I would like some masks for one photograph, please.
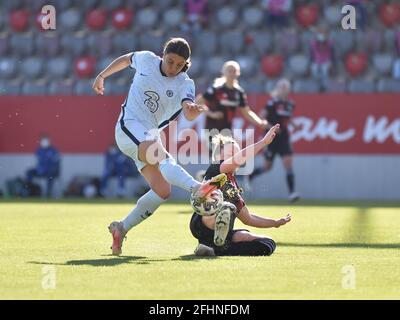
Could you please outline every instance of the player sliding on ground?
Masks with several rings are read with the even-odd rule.
[[[182,110],[186,119],[193,120],[203,112],[207,110],[206,106],[199,105],[194,103],[195,90],[194,83],[188,76],[186,72],[190,66],[191,50],[187,41],[181,38],[172,38],[165,44],[162,58],[149,51],[138,51],[121,56],[115,60],[98,75],[93,84],[93,88],[96,93],[103,95],[105,90],[104,80],[111,75],[129,66],[137,70],[124,103],[115,129],[115,136],[118,147],[125,154],[133,159],[138,169],[151,187],[149,191],[138,200],[136,205],[124,220],[112,222],[109,226],[109,230],[113,237],[112,254],[116,255],[121,254],[122,243],[127,232],[147,218],[170,196],[171,185],[175,185],[192,193],[193,198],[204,199],[207,194],[223,185],[226,181],[226,175],[218,175],[207,181],[201,183],[196,180],[178,164],[168,153],[162,143],[159,132],[179,115]]]
[[[219,161],[208,168],[205,175],[205,179],[210,179],[222,173],[226,174],[228,178],[227,183],[220,189],[223,193],[225,202],[220,210],[215,215],[207,216],[202,216],[196,213],[193,214],[190,223],[190,229],[194,237],[199,240],[199,244],[194,253],[199,256],[220,255],[233,255],[260,256],[271,255],[274,251],[276,247],[275,241],[263,235],[257,235],[243,229],[234,230],[233,226],[236,217],[246,225],[254,227],[263,228],[279,227],[291,221],[291,215],[289,214],[285,217],[277,220],[263,217],[250,213],[245,203],[235,177],[235,171],[273,141],[279,128],[279,123],[271,128],[261,140],[241,150],[238,144],[233,138],[221,135],[218,135],[213,138],[213,150],[220,147]]]

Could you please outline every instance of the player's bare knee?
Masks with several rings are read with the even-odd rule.
[[[167,186],[165,186],[161,188],[158,188],[158,190],[154,190],[161,198],[165,199],[165,200],[169,198],[171,194],[171,186],[169,185]]]

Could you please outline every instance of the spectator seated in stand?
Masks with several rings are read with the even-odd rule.
[[[53,146],[52,147],[51,141],[48,135],[43,134],[40,139],[40,147],[36,150],[37,163],[37,167],[27,170],[26,176],[27,182],[31,184],[35,177],[45,178],[47,181],[46,197],[52,197],[53,186],[55,178],[59,177],[60,171],[60,155],[58,150]]]
[[[100,196],[106,196],[106,191],[110,177],[116,177],[118,180],[117,196],[120,197],[126,196],[125,183],[127,177],[135,177],[139,176],[139,172],[137,171],[136,167],[129,157],[122,153],[114,143],[108,149],[105,154],[105,163],[104,172],[101,180],[100,189]]]

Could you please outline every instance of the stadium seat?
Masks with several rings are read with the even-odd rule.
[[[241,75],[244,77],[249,77],[254,76],[254,75],[256,71],[256,60],[254,57],[245,55],[241,55],[236,58],[236,61],[239,63],[241,71]]]
[[[2,57],[0,60],[0,78],[10,78],[16,76],[17,68],[17,59],[13,57]]]
[[[103,0],[100,5],[100,6],[105,8],[110,11],[112,11],[120,9],[124,6],[124,0]]]
[[[399,93],[400,91],[400,80],[397,80],[389,78],[382,78],[384,79],[379,79],[377,85],[377,91],[380,92],[384,92]]]
[[[169,8],[173,7],[175,3],[181,3],[181,1],[171,0],[165,0],[161,1],[157,0],[147,0],[148,1],[143,1],[148,5],[152,5],[160,10],[160,12],[164,12]],[[152,3],[150,2],[152,1]]]
[[[201,76],[204,66],[204,62],[201,56],[191,56],[191,66],[188,72],[191,78],[196,78],[200,76]]]
[[[267,93],[271,93],[274,89],[276,85],[279,80],[280,79],[271,79],[266,81],[264,87],[264,91]]]
[[[321,87],[318,81],[311,79],[298,79],[294,81],[293,86],[293,92],[298,93],[317,93],[320,91]]]
[[[24,0],[15,0],[11,1],[2,1],[1,4],[3,10],[6,11],[10,11],[20,9],[22,8],[24,4]]]
[[[118,79],[107,81],[106,85],[107,87],[107,94],[110,95],[126,95],[129,89],[130,83],[123,78],[120,78]]]
[[[78,29],[81,26],[82,22],[82,16],[81,11],[76,8],[71,8],[67,10],[60,13],[57,20],[57,25],[58,23],[60,24],[59,28],[64,31],[62,32],[69,31],[74,31]],[[85,1],[81,2],[84,3]]]
[[[99,32],[91,33],[88,38],[87,41],[88,47],[90,50],[90,54],[92,54],[96,56],[97,57],[104,57],[110,55],[112,51],[113,38],[113,34],[109,31],[102,31],[104,32]]]
[[[96,8],[86,13],[85,21],[88,28],[94,31],[97,31],[102,30],[105,28],[107,21],[107,10],[103,8]]]
[[[14,55],[20,56],[23,57],[32,55],[34,51],[34,40],[33,33],[31,32],[27,32],[25,33],[16,33],[11,35],[10,41],[11,49]]]
[[[22,87],[21,81],[20,79],[10,80],[6,79],[8,80],[0,80],[0,95],[4,95],[17,96],[21,94],[21,85]],[[1,66],[1,61],[0,64]]]
[[[179,8],[173,8],[166,10],[163,14],[163,18],[164,26],[167,28],[175,28],[179,27],[182,22],[184,17],[183,15],[183,11]]]
[[[359,47],[369,51],[370,52],[378,52],[382,49],[383,43],[383,38],[382,33],[378,30],[372,29],[368,29],[370,30],[363,31],[359,30],[356,34],[357,43]]]
[[[87,34],[83,31],[77,31],[79,32],[71,33],[67,33],[63,34],[61,41],[61,42],[63,53],[67,53],[72,55],[75,56],[83,55],[83,54],[87,53]]]
[[[263,57],[262,56],[261,65],[262,70],[266,76],[274,78],[280,76],[283,70],[283,67],[284,59],[282,55],[273,54],[275,55],[267,55]]]
[[[68,56],[58,56],[49,60],[46,67],[46,74],[49,76],[53,79],[57,79],[64,78],[71,73],[72,69],[72,65],[71,58]]]
[[[30,11],[26,9],[19,9],[10,12],[9,19],[10,26],[14,31],[18,32],[22,32],[26,31],[29,27]]]
[[[52,3],[56,9],[56,11],[60,11],[58,12],[64,11],[70,8],[73,4],[73,0],[53,0]],[[46,2],[48,2],[47,0]]]
[[[392,55],[383,53],[381,54],[376,54],[372,57],[372,61],[375,69],[377,71],[379,75],[383,76],[387,75],[392,71],[392,67],[394,60]]]
[[[35,13],[41,10],[42,7],[47,4],[53,4],[52,1],[49,3],[51,1],[41,0],[25,0],[21,2],[32,12],[36,12]],[[11,0],[10,2],[12,2]]]
[[[229,28],[233,26],[236,21],[237,23],[237,15],[238,17],[237,11],[232,7],[234,6],[224,6],[217,11],[216,16],[217,21],[219,26],[223,28]]]
[[[352,49],[353,49],[355,43],[354,38],[355,36],[353,32],[349,32],[346,30],[335,30],[330,33],[330,38],[333,42],[335,53],[336,56],[341,57],[347,53]]]
[[[115,58],[116,57],[109,56],[97,60],[95,68],[95,72],[96,74],[100,72],[108,66]]]
[[[158,15],[154,8],[146,8],[139,10],[136,14],[135,22],[136,21],[137,22],[137,26],[142,29],[148,29],[153,27],[158,21]]]
[[[44,62],[42,58],[36,57],[26,57],[26,58],[22,60],[22,62],[20,66],[20,74],[25,78],[32,79],[39,78],[42,74],[44,67]]]
[[[352,79],[349,84],[349,85],[348,89],[350,93],[370,93],[375,91],[375,84],[372,80],[364,79]]]
[[[96,95],[92,88],[93,81],[91,80],[81,79],[83,80],[76,81],[75,86],[74,84],[73,91],[74,95],[92,95],[92,96]],[[108,92],[107,84],[106,83],[105,88],[106,92]]]
[[[339,27],[342,17],[341,11],[341,7],[336,5],[333,5],[325,7],[324,12],[324,16],[325,20],[330,26],[335,27]]]
[[[132,32],[128,31],[124,32],[119,32],[115,34],[112,38],[113,44],[113,51],[117,53],[117,54],[121,54],[139,50],[138,49],[138,36]]]
[[[244,43],[243,33],[241,31],[237,30],[230,30],[232,31],[227,31],[222,34],[219,38],[220,53],[226,55],[232,54],[235,55],[241,53],[243,49]]]
[[[311,26],[315,25],[319,17],[319,9],[317,4],[304,4],[306,5],[301,5],[297,7],[295,14],[296,18],[298,24],[304,28],[307,28]]]
[[[395,31],[392,29],[386,29],[384,32],[383,36],[384,46],[386,51],[392,51],[396,50],[396,38]]]
[[[364,53],[351,53],[346,56],[345,61],[345,66],[347,71],[350,75],[354,77],[362,75],[366,70],[367,68],[368,58],[366,54]]]
[[[308,75],[310,63],[309,59],[304,55],[300,54],[298,54],[289,57],[289,62],[288,60],[289,68],[295,77],[303,77]]]
[[[248,7],[244,9],[243,15],[243,19],[246,25],[250,28],[257,28],[261,25],[262,25],[264,18],[264,13],[260,8],[256,6],[251,6],[253,7]]]
[[[83,12],[87,12],[91,10],[96,7],[100,7],[100,0],[83,0],[85,1],[74,0],[75,2],[75,6],[79,6],[80,10]]]
[[[287,30],[289,29],[278,32],[278,31],[274,33],[274,41],[275,45],[274,48],[275,48],[281,53],[287,56],[288,55],[294,54],[298,49],[300,44],[300,40],[298,35],[296,31],[293,29]]]
[[[221,70],[223,65],[226,60],[224,57],[218,56],[212,56],[205,61],[206,65],[207,75],[211,77],[213,77],[221,75]]]
[[[153,52],[156,54],[161,54],[162,50],[162,45],[164,41],[164,37],[162,33],[158,31],[153,31],[151,32],[141,33],[139,36],[139,47],[143,50],[148,50]]]
[[[271,49],[273,45],[273,39],[272,35],[268,32],[264,31],[251,31],[247,33],[246,38],[246,44],[245,51],[248,53],[256,53],[261,56],[269,52]]]
[[[72,95],[73,93],[74,83],[72,79],[67,79],[57,80],[57,79],[51,81],[48,88],[48,94],[51,95]]]
[[[246,78],[240,79],[240,84],[246,93],[258,93],[263,92],[264,88],[263,82],[259,78],[249,77],[250,78]]]
[[[314,32],[310,30],[303,30],[300,34],[300,39],[302,50],[308,52],[310,51],[310,45],[315,36]]]
[[[21,93],[24,95],[46,95],[47,93],[48,83],[43,79],[39,79],[41,80],[30,81],[26,81],[22,84]]]
[[[379,10],[379,16],[382,23],[387,27],[393,27],[397,24],[400,23],[400,4],[396,3],[392,2],[394,3],[386,3],[382,4]]]
[[[329,79],[326,84],[325,89],[326,92],[331,93],[343,93],[347,91],[347,84],[346,79],[342,78],[343,79]]]
[[[81,56],[76,59],[74,65],[75,75],[79,78],[89,78],[93,76],[94,74],[96,63],[96,59],[92,56]]]
[[[215,53],[217,49],[218,41],[217,36],[215,32],[207,31],[201,31],[195,34],[194,40],[195,48],[194,47],[195,52],[203,55],[204,56],[209,56],[215,54]]]
[[[50,32],[45,32],[37,34],[34,39],[35,43],[36,50],[38,55],[45,56],[54,56],[58,55],[61,49],[61,41],[59,33],[57,31],[54,31]]]
[[[0,33],[0,56],[4,56],[8,53],[9,49],[9,34],[5,32],[1,32],[3,33]]]
[[[125,8],[121,8],[114,10],[112,14],[112,24],[116,29],[121,30],[126,30],[130,28],[132,24],[133,16],[133,10]]]

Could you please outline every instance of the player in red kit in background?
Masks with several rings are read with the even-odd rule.
[[[280,124],[280,130],[273,142],[268,146],[264,153],[265,162],[263,167],[257,168],[245,180],[245,187],[249,190],[251,188],[249,183],[257,176],[265,172],[271,170],[275,156],[277,153],[281,156],[286,172],[286,180],[289,192],[289,200],[292,202],[296,201],[301,197],[295,190],[295,178],[293,170],[293,162],[292,158],[293,152],[290,140],[290,134],[287,126],[292,123],[291,122],[295,106],[294,102],[288,99],[291,88],[290,82],[286,79],[282,79],[277,82],[275,89],[271,93],[272,99],[268,101],[266,108],[266,118],[270,127],[276,124]]]

